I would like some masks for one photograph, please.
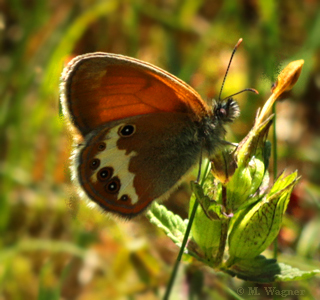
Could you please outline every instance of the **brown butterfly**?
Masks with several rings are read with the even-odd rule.
[[[98,52],[75,57],[62,72],[61,99],[64,114],[82,141],[75,149],[74,158],[74,175],[85,194],[105,210],[129,219],[143,212],[153,201],[166,199],[175,189],[199,161],[201,156],[210,158],[219,147],[224,144],[225,124],[234,120],[239,114],[239,106],[231,97],[224,100],[213,101],[212,107],[208,106],[196,91],[184,82],[164,70],[145,62],[125,56]]]

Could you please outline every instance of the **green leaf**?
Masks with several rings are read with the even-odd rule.
[[[172,241],[180,247],[181,243],[182,242],[187,225],[187,220],[183,221],[180,216],[174,214],[170,211],[167,210],[164,206],[154,202],[147,214],[147,216],[150,220],[150,222],[154,224],[158,227],[162,229]]]
[[[302,271],[298,269],[282,263],[277,263],[276,259],[268,259],[261,255],[256,257],[248,260],[243,259],[238,261],[228,269],[221,269],[226,273],[244,280],[251,281],[259,283],[269,283],[277,281],[285,281],[304,280],[308,278],[312,277],[320,273],[320,270],[315,269],[311,271]]]
[[[276,281],[280,282],[281,281],[286,281],[305,280],[312,277],[313,277],[318,274],[320,274],[320,270],[319,269],[315,269],[311,271],[301,271],[300,269],[291,267],[290,265],[287,265],[283,263],[279,263],[279,265],[281,269],[281,274],[276,275],[275,277]]]

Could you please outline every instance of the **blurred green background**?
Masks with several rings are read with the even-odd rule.
[[[71,140],[61,116],[59,105],[59,77],[64,66],[75,55],[96,51],[102,51],[129,55],[149,62],[163,68],[189,83],[207,100],[217,96],[233,47],[241,36],[244,40],[234,59],[223,93],[223,97],[249,87],[259,90],[260,95],[242,94],[237,96],[242,112],[241,117],[228,130],[227,140],[238,143],[252,125],[256,111],[269,96],[271,86],[280,70],[290,61],[303,58],[305,62],[300,79],[292,91],[277,106],[278,170],[297,170],[302,177],[293,194],[279,239],[279,260],[305,270],[320,268],[320,187],[320,5],[318,0],[244,0],[240,1],[180,0],[23,0],[0,1],[0,127],[0,172],[0,299],[159,299],[166,286],[178,249],[162,232],[150,225],[145,216],[129,222],[110,218],[97,209],[88,208],[84,202],[80,202],[71,183],[68,166],[71,147]],[[260,292],[264,286],[247,283],[213,271],[198,264],[188,262],[181,266],[172,299],[235,299],[238,287],[257,286]],[[320,278],[315,278],[308,281],[278,284],[277,288],[287,290],[305,290],[304,295],[286,299],[320,299]],[[167,204],[176,212],[186,217],[186,191],[181,188]],[[270,299],[261,292],[261,296],[242,296],[246,299]]]

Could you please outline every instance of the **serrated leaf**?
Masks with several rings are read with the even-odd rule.
[[[320,270],[316,269],[311,271],[301,271],[300,269],[291,267],[290,265],[287,265],[283,263],[279,263],[279,265],[281,269],[281,274],[275,276],[275,281],[287,281],[304,280],[312,277],[318,274],[320,274]]]
[[[167,210],[164,206],[154,202],[147,214],[147,216],[150,220],[150,222],[154,224],[158,227],[162,229],[173,242],[179,246],[180,246],[184,236],[187,225],[187,220],[183,221],[180,216],[174,214],[170,211]]]
[[[314,276],[320,273],[320,270],[302,271],[298,269],[282,263],[278,263],[275,259],[268,259],[261,255],[256,257],[248,260],[243,259],[238,261],[228,269],[221,269],[226,273],[244,280],[260,283],[269,283],[277,281],[286,281],[303,280]]]

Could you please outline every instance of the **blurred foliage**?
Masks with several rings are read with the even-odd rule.
[[[107,217],[98,210],[87,207],[83,202],[79,202],[69,178],[68,159],[71,149],[70,138],[59,116],[59,77],[63,67],[73,56],[87,52],[102,51],[129,55],[152,63],[165,69],[191,84],[206,100],[217,96],[233,46],[241,36],[244,40],[234,59],[223,93],[224,97],[247,87],[259,89],[260,96],[245,94],[237,96],[243,114],[229,130],[227,140],[238,142],[250,129],[256,111],[268,94],[273,81],[283,65],[295,59],[305,59],[305,65],[297,85],[277,107],[277,128],[279,157],[278,170],[286,168],[290,171],[297,169],[303,179],[294,191],[279,239],[280,260],[305,269],[319,268],[320,246],[319,228],[320,200],[320,37],[320,6],[317,0],[245,0],[239,1],[179,0],[8,0],[0,2],[0,165],[0,299],[159,299],[165,288],[178,248],[143,217],[127,222]],[[172,299],[216,299],[236,299],[238,287],[255,287],[261,294],[258,299],[268,299],[262,285],[253,285],[188,263],[181,266]],[[320,299],[319,278],[307,281],[281,284],[277,289],[305,291],[303,296],[291,299]],[[183,188],[174,195],[176,199],[166,204],[186,218],[188,193]]]

